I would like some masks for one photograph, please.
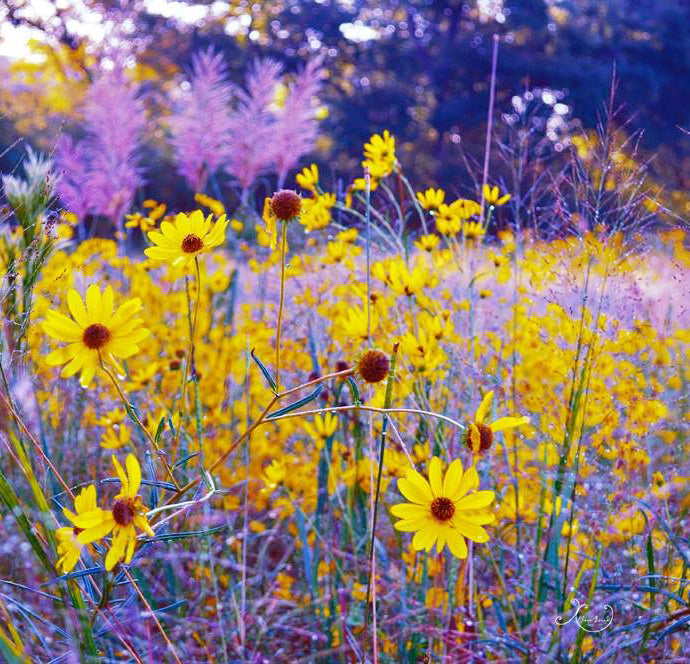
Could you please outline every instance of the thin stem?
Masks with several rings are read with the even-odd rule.
[[[369,571],[365,609],[365,623],[364,627],[366,644],[369,609],[369,600],[371,591],[372,579],[372,572],[374,568],[374,563],[375,534],[377,521],[380,490],[387,432],[388,418],[384,417],[382,428],[380,443],[378,471],[372,521],[372,528],[370,544],[369,561]],[[390,361],[390,369],[386,385],[386,389],[384,401],[384,412],[389,409],[392,399],[392,388],[394,380],[397,355],[399,344],[396,342],[393,347],[393,350]]]
[[[126,567],[122,567],[123,572],[135,589],[139,597],[156,624],[164,639],[177,664],[181,664],[180,660],[173,645],[159,621],[155,613]]]
[[[371,257],[370,253],[371,243],[371,183],[370,170],[367,165],[365,168],[366,200],[365,216],[366,222],[366,295],[367,300],[366,304],[367,310],[367,341],[371,346]]]
[[[491,71],[490,92],[487,122],[487,128],[482,181],[480,223],[483,228],[485,198],[484,191],[487,184],[489,165],[492,131],[495,95],[497,62],[499,41],[499,35],[495,34],[493,40],[492,65]]]
[[[155,440],[149,431],[144,425],[128,400],[116,377],[104,363],[99,352],[99,360],[101,368],[109,378],[119,395],[124,405],[128,415],[133,419],[149,441],[156,454],[161,460],[170,479],[178,490],[179,486],[173,474],[171,469],[166,460],[160,453],[160,449]]]
[[[281,342],[282,320],[284,304],[285,271],[286,255],[287,222],[282,222],[281,251],[281,267],[280,286],[279,307],[277,323],[276,344],[276,392],[280,391],[280,360]]]

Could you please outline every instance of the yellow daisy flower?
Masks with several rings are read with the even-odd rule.
[[[57,541],[57,552],[59,556],[56,566],[61,573],[66,574],[72,571],[79,559],[83,546],[77,539],[80,529],[73,527],[61,527],[56,530],[55,534]],[[71,521],[79,515],[97,509],[97,496],[95,486],[91,485],[82,490],[74,499],[76,514],[63,507],[63,514]]]
[[[316,196],[318,195],[317,189],[319,181],[319,174],[318,167],[314,162],[308,167],[304,167],[302,171],[296,176],[296,181],[299,186],[311,192]]]
[[[428,188],[425,192],[417,192],[416,196],[423,209],[428,210],[436,210],[444,203],[445,197],[445,192],[441,189]]]
[[[169,262],[174,266],[183,267],[189,266],[198,255],[223,244],[225,239],[225,231],[228,223],[224,214],[212,225],[212,214],[205,218],[201,210],[196,210],[188,216],[182,212],[176,216],[174,224],[167,221],[161,222],[160,231],[150,231],[148,236],[155,246],[145,249],[145,253],[148,257],[158,260]]]
[[[511,196],[510,194],[505,194],[501,197],[498,186],[491,187],[486,183],[483,187],[484,201],[491,205],[500,206],[506,203],[510,200]]]
[[[487,414],[491,406],[492,400],[494,395],[494,391],[488,391],[484,397],[475,414],[474,421],[469,425],[465,435],[465,445],[476,454],[484,452],[490,448],[493,442],[493,434],[497,432],[529,424],[530,418],[525,416],[519,417],[504,417],[499,419],[488,425],[484,423]]]
[[[113,533],[112,544],[105,560],[105,567],[109,572],[123,557],[126,563],[131,562],[135,549],[138,529],[153,537],[155,534],[148,522],[145,509],[138,494],[141,481],[141,470],[138,460],[130,453],[126,459],[127,474],[116,458],[112,456],[113,463],[121,483],[121,491],[116,495],[111,511],[97,508],[82,514],[69,516],[75,526],[84,530],[77,536],[77,542],[84,544],[93,542]]]
[[[124,359],[137,353],[141,342],[151,333],[141,326],[142,319],[135,317],[142,307],[140,298],[130,299],[121,304],[113,314],[114,296],[112,287],[108,286],[102,293],[97,285],[92,284],[87,288],[85,303],[75,289],[69,289],[67,296],[68,308],[74,320],[56,311],[48,310],[42,326],[47,335],[59,341],[68,342],[67,346],[55,350],[47,356],[46,361],[51,366],[65,365],[60,375],[68,378],[81,370],[80,383],[83,387],[88,387],[101,360],[117,365],[115,358]]]
[[[494,491],[476,491],[479,485],[479,479],[476,469],[472,467],[463,472],[462,460],[456,459],[450,464],[444,476],[440,459],[434,456],[429,463],[429,482],[413,468],[408,469],[404,478],[397,479],[398,490],[411,502],[394,505],[391,509],[392,514],[401,519],[394,524],[395,529],[406,532],[415,532],[412,542],[413,549],[430,551],[436,543],[438,554],[447,545],[451,553],[458,558],[466,558],[468,553],[466,539],[481,543],[489,541],[489,534],[482,526],[493,522],[496,518],[490,508],[495,496]]]
[[[395,138],[391,136],[388,130],[385,130],[382,135],[375,134],[371,136],[370,142],[364,144],[364,153],[366,160],[374,166],[380,167],[384,175],[388,175],[392,172],[396,162],[395,147]],[[374,174],[372,168],[372,176]]]

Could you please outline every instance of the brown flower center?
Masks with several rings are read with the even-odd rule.
[[[182,241],[181,246],[182,250],[186,253],[195,253],[199,251],[203,248],[203,241],[197,235],[193,234],[188,234]]]
[[[84,330],[83,339],[84,344],[90,349],[101,349],[109,340],[111,335],[107,327],[99,323],[95,323],[90,325]]]
[[[115,502],[112,511],[113,517],[116,523],[121,526],[127,526],[132,522],[134,515],[134,511],[130,501],[120,499]]]
[[[434,517],[440,521],[445,522],[452,518],[455,512],[455,505],[449,498],[443,497],[436,497],[431,504],[431,512]]]
[[[468,428],[465,434],[465,444],[470,450],[476,453],[482,453],[490,449],[493,443],[493,432],[490,427],[484,424],[474,422],[480,434],[480,442],[478,450],[474,449],[471,438],[471,427]]]

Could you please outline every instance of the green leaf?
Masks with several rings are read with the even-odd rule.
[[[291,412],[312,401],[318,396],[322,389],[322,385],[320,383],[310,394],[295,402],[283,408],[273,412],[266,416],[265,420],[269,420]]]
[[[261,361],[255,354],[255,349],[252,349],[250,353],[251,357],[256,363],[259,367],[272,389],[275,394],[277,387],[276,382],[266,367]]]

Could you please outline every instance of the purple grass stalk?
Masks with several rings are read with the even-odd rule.
[[[323,59],[318,57],[310,60],[289,88],[283,108],[277,117],[274,142],[278,177],[278,188],[282,187],[289,171],[296,166],[301,158],[313,149],[318,130],[313,101],[321,91],[322,79],[325,73],[321,65]]]
[[[275,157],[275,122],[269,108],[273,100],[283,67],[272,59],[257,60],[246,79],[246,90],[238,90],[238,105],[231,115],[230,126],[232,151],[225,167],[226,172],[238,180],[243,192],[243,202],[245,202],[248,189],[257,177],[270,169]]]
[[[209,49],[193,55],[190,89],[184,100],[184,104],[180,106],[170,122],[171,132],[171,143],[174,151],[177,170],[184,177],[195,192],[202,192],[208,178],[225,165],[231,153],[231,132],[232,126],[230,105],[236,88],[227,80],[227,70],[221,54]]]

